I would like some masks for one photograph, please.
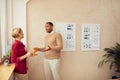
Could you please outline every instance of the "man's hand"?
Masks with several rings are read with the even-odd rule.
[[[51,48],[48,44],[48,47],[42,51],[45,52],[51,50]]]

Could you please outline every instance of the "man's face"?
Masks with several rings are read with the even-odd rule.
[[[47,33],[51,33],[52,29],[53,31],[53,26],[52,26],[49,24],[45,24],[45,28]]]

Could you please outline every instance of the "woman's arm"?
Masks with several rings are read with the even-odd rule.
[[[12,52],[11,61],[12,63],[19,62],[32,55],[31,54],[31,53],[28,52],[28,53],[22,56],[19,56],[19,44],[16,44],[12,46]]]
[[[28,53],[20,57],[20,61],[21,61],[31,56],[31,53],[29,51]]]

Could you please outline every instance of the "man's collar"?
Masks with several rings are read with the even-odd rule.
[[[53,34],[55,31],[53,31],[49,33],[49,35]]]

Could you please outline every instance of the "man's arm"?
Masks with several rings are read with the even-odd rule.
[[[41,48],[35,47],[34,50],[36,51],[40,51],[44,52],[45,48]]]

